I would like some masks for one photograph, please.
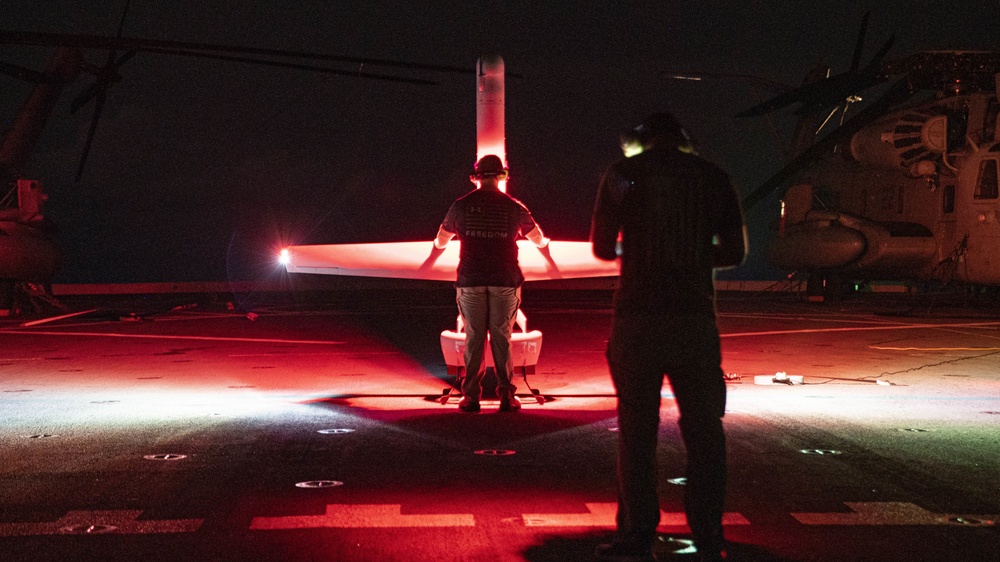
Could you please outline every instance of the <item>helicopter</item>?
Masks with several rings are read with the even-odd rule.
[[[828,66],[821,64],[808,73],[802,85],[739,113],[736,117],[762,116],[797,103],[798,122],[787,164],[742,201],[746,212],[783,187],[775,230],[765,250],[765,260],[780,269],[807,274],[807,294],[814,300],[835,299],[844,294],[846,280],[927,280],[946,285],[953,281],[989,286],[1000,285],[1000,198],[998,192],[998,168],[1000,164],[1000,51],[924,51],[896,60],[883,60],[895,38],[890,37],[866,66],[860,65],[868,18],[865,14],[849,71],[832,75]],[[871,90],[880,90],[877,98],[848,119],[848,110]]]
[[[0,143],[0,181],[9,188],[0,199],[0,314],[5,316],[17,310],[16,300],[17,292],[26,284],[48,284],[59,270],[61,263],[61,256],[54,239],[54,225],[44,216],[43,205],[47,197],[39,181],[19,177],[51,111],[62,90],[78,77],[80,65],[80,51],[65,47],[57,50],[43,73],[5,63],[0,72],[35,82],[35,86]]]
[[[62,257],[55,239],[55,225],[43,215],[44,202],[48,199],[40,182],[23,175],[35,146],[62,93],[83,75],[92,75],[95,80],[72,100],[69,113],[75,113],[92,103],[93,110],[75,177],[77,183],[85,172],[87,158],[94,140],[109,89],[122,80],[121,67],[139,53],[182,56],[294,69],[346,77],[422,85],[436,85],[436,81],[423,76],[428,73],[472,73],[471,69],[405,61],[350,57],[320,53],[123,37],[122,30],[125,19],[124,13],[116,36],[47,33],[0,30],[0,44],[55,48],[54,53],[44,71],[0,61],[0,74],[35,84],[0,141],[0,317],[16,313],[22,304],[35,304],[36,296],[52,304],[49,287],[61,267]],[[90,51],[107,51],[107,57],[101,65],[88,63],[84,55]],[[368,67],[385,67],[395,72],[408,71],[409,75],[362,70]]]

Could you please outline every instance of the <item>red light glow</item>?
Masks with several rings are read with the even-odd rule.
[[[484,156],[492,154],[500,157],[506,167],[505,137],[504,62],[499,56],[487,56],[479,59],[477,63],[477,162]],[[502,180],[499,187],[501,191],[506,192],[506,180]]]

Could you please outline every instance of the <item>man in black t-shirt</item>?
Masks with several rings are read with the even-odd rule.
[[[517,311],[520,305],[520,287],[524,279],[518,261],[517,237],[523,234],[540,249],[549,243],[527,208],[519,201],[499,190],[499,183],[507,177],[507,170],[498,156],[488,154],[477,163],[470,179],[479,187],[453,203],[440,227],[434,243],[434,247],[442,250],[455,235],[461,241],[460,256],[456,282],[457,304],[465,325],[466,343],[464,358],[466,377],[462,387],[463,399],[458,403],[461,411],[476,412],[480,411],[481,384],[485,371],[484,352],[488,332],[495,366],[501,411],[512,411],[521,408],[512,381],[511,334]]]
[[[687,453],[685,504],[687,519],[701,561],[722,560],[725,547],[722,524],[727,468],[725,438],[722,421],[727,396],[721,364],[720,340],[715,320],[713,270],[739,265],[747,255],[746,230],[738,196],[726,173],[697,155],[684,129],[670,113],[652,115],[623,138],[623,150],[640,152],[609,167],[600,185],[592,223],[591,238],[596,258],[621,261],[620,285],[615,295],[613,328],[606,355],[618,398],[619,436],[617,542],[599,547],[597,554],[600,561],[653,561],[652,547],[660,517],[657,489],[656,453],[663,374],[667,374],[679,411],[679,425]]]

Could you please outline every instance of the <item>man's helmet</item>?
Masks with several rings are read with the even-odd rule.
[[[664,112],[651,114],[632,130],[634,137],[643,148],[649,148],[653,143],[664,147],[669,146],[687,148],[692,151],[694,143],[688,133],[676,118],[672,114]]]
[[[629,128],[624,130],[620,134],[619,141],[621,149],[626,157],[630,157],[643,152],[645,148],[642,143],[637,132],[634,128]]]
[[[472,175],[472,179],[481,179],[485,177],[495,177],[500,180],[506,179],[509,171],[504,166],[502,161],[497,155],[486,155],[477,162],[474,168]]]

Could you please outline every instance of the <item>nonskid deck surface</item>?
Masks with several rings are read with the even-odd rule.
[[[518,380],[524,408],[515,414],[497,413],[497,402],[485,399],[480,414],[464,414],[437,399],[451,383],[439,346],[440,331],[454,328],[456,312],[451,288],[299,295],[187,295],[65,299],[68,312],[93,312],[26,326],[59,313],[0,320],[0,447],[0,546],[9,560],[584,560],[612,532],[615,504],[616,403],[603,355],[612,315],[607,291],[543,291],[527,286],[523,306],[530,328],[545,334],[540,359],[528,382],[546,399],[539,405]],[[720,294],[719,321],[730,396],[726,418],[731,470],[726,522],[732,560],[996,560],[1000,402],[1000,307],[988,298],[866,295],[835,304],[808,303],[793,294]],[[661,428],[661,559],[673,559],[687,537],[682,507],[684,462],[669,386],[665,384]]]

